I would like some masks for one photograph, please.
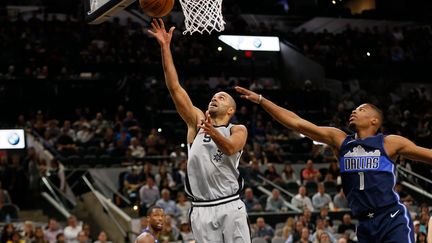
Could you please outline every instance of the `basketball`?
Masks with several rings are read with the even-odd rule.
[[[170,13],[173,8],[174,4],[174,0],[139,0],[140,5],[145,14],[152,17],[161,17],[165,16],[169,13]]]

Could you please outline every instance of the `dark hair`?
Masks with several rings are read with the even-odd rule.
[[[375,105],[371,103],[366,103],[366,105],[367,105],[371,108],[378,114],[378,118],[380,122],[379,123],[379,128],[381,127],[383,123],[384,117],[382,110],[380,109]]]
[[[154,209],[159,209],[163,210],[163,208],[159,206],[153,205],[155,206],[151,206],[147,211],[147,216],[150,216],[152,213]]]

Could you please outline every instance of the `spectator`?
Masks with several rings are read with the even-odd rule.
[[[297,182],[297,178],[295,170],[292,168],[291,164],[285,164],[284,168],[281,174],[282,180],[285,183],[293,181]]]
[[[354,233],[356,229],[355,223],[354,225],[351,221],[351,215],[347,214],[344,214],[342,222],[343,223],[339,225],[338,228],[337,232],[341,234],[345,233],[348,230],[352,230]]]
[[[273,238],[274,234],[274,230],[270,225],[266,224],[264,218],[262,217],[258,217],[255,224],[252,229],[252,239],[258,237],[259,237],[263,238],[269,242]]]
[[[88,223],[84,223],[82,227],[82,231],[84,231],[87,237],[87,241],[89,242],[93,242],[92,237],[91,239],[91,234],[90,225]]]
[[[284,204],[283,200],[280,195],[280,191],[276,188],[272,190],[272,195],[267,198],[266,206],[265,210],[268,211],[280,211],[284,208]]]
[[[194,241],[194,237],[188,221],[183,220],[180,224],[180,233],[181,239],[183,242],[184,243],[192,242]]]
[[[80,223],[79,225],[78,222],[75,216],[74,215],[70,215],[67,221],[67,225],[64,229],[65,242],[68,243],[78,243],[78,233],[82,231],[82,227]]]
[[[152,164],[148,163],[150,162],[145,162],[147,163],[144,163],[143,167],[140,173],[139,174],[139,182],[141,183],[145,183],[147,178],[148,177],[152,177],[154,180],[154,177],[152,171]]]
[[[297,242],[302,243],[312,243],[312,241],[310,239],[310,232],[308,228],[304,227],[301,232],[301,236],[299,241]]]
[[[76,136],[76,142],[79,144],[83,145],[87,145],[90,143],[94,136],[94,134],[89,123],[86,122],[82,124],[79,129]]]
[[[168,173],[166,166],[163,164],[162,163],[159,167],[159,172],[156,176],[155,178],[156,184],[159,188],[164,189],[162,188],[170,189],[174,189],[175,187],[175,183],[170,173]],[[167,213],[166,210],[165,213]]]
[[[81,231],[79,232],[78,233],[77,237],[78,241],[76,242],[81,243],[90,243],[88,236],[85,231]]]
[[[286,241],[286,243],[294,243],[299,242],[300,239],[302,234],[302,230],[305,226],[303,222],[301,220],[297,220],[295,223],[295,227],[293,233],[289,235]]]
[[[174,166],[176,166],[182,161],[187,159],[187,156],[185,152],[183,151],[181,146],[176,146],[174,151],[170,153],[170,155],[171,161]]]
[[[135,165],[130,167],[130,172],[126,173],[124,177],[123,186],[123,194],[130,199],[130,200],[135,201],[137,192],[140,186],[138,170],[138,166],[135,166]]]
[[[64,233],[59,233],[56,237],[56,241],[57,239],[56,243],[66,243],[66,242],[65,238]]]
[[[178,238],[180,234],[179,230],[175,225],[175,224],[172,219],[171,215],[167,214],[165,215],[164,224],[162,230],[159,237],[159,241],[161,242],[165,242],[176,241]]]
[[[134,117],[134,115],[132,111],[127,111],[126,113],[126,117],[124,119],[122,123],[123,127],[130,131],[132,129],[140,128],[139,127],[139,123]]]
[[[180,221],[187,221],[189,217],[189,211],[191,207],[191,202],[187,200],[187,199],[184,193],[182,192],[178,192],[177,195],[177,207],[180,211]]]
[[[334,181],[336,182],[338,177],[340,176],[340,169],[337,161],[334,160],[330,163],[327,174],[326,175],[326,181]]]
[[[295,221],[293,217],[288,217],[288,219],[286,221],[282,231],[282,238],[286,240],[287,239],[294,233],[295,227]]]
[[[260,166],[258,161],[256,160],[252,160],[250,163],[250,167],[248,167],[245,173],[245,181],[250,183],[250,187],[251,185],[252,187],[257,185],[260,184],[261,180],[259,177],[260,176],[264,176],[262,172],[260,170]]]
[[[71,123],[70,120],[66,120],[63,122],[63,126],[60,129],[60,134],[59,132],[58,136],[61,136],[61,133],[62,134],[71,138],[73,140],[71,141],[76,141],[76,134],[75,130],[71,127]]]
[[[91,127],[94,132],[96,137],[103,138],[106,133],[106,132],[110,127],[109,123],[108,121],[104,119],[103,115],[101,112],[97,112],[99,113],[96,113],[96,117],[92,120],[90,122]]]
[[[170,191],[167,189],[162,189],[161,194],[161,199],[157,200],[155,205],[159,206],[159,207],[163,208],[166,215],[171,215],[177,218],[178,217],[182,214],[174,201],[170,199]]]
[[[21,158],[19,154],[12,154],[10,164],[4,169],[3,176],[3,181],[2,186],[10,193],[11,199],[14,203],[16,203],[19,207],[23,207],[28,202],[25,200],[27,193],[28,183],[26,173],[24,169],[21,164]]]
[[[313,168],[313,162],[310,158],[309,160],[307,160],[306,166],[302,173],[303,182],[305,183],[309,181],[313,181],[318,182],[319,179],[321,175],[320,175],[319,171]]]
[[[427,243],[427,236],[425,232],[421,232],[417,235],[416,242],[417,243]]]
[[[330,229],[325,228],[325,224],[323,220],[319,218],[317,219],[316,220],[316,224],[315,233],[311,235],[313,239],[317,239],[319,243],[320,241],[321,243],[320,238],[321,238],[320,234],[325,233],[327,233],[328,237],[329,237],[331,242],[335,242],[336,240],[336,239],[330,231]]]
[[[346,198],[342,187],[340,187],[339,190],[338,194],[336,194],[333,200],[334,206],[334,208],[339,208],[337,209],[344,208],[349,208],[347,199]]]
[[[0,242],[2,243],[6,243],[8,241],[12,239],[12,235],[15,230],[13,225],[14,224],[8,223],[4,225],[0,236]]]
[[[268,163],[267,166],[267,168],[264,173],[265,178],[269,180],[274,183],[279,184],[280,184],[282,183],[282,179],[280,175],[277,172],[275,167],[272,163]]]
[[[319,183],[318,186],[317,192],[312,198],[312,203],[314,208],[316,209],[320,209],[324,207],[328,207],[332,210],[333,206],[332,200],[329,194],[325,193],[325,188],[323,184],[324,183]]]
[[[243,201],[245,204],[247,212],[261,211],[263,210],[262,206],[257,198],[254,196],[252,188],[249,187],[245,189],[245,196],[243,200]]]
[[[12,231],[11,239],[6,242],[7,243],[25,243],[25,240],[22,239],[20,234],[18,233],[20,232],[15,231],[13,233]]]
[[[35,228],[34,239],[32,242],[33,243],[48,243],[48,242],[45,238],[43,229],[41,229],[43,228],[39,226]]]
[[[154,180],[152,176],[148,176],[146,180],[146,184],[140,188],[139,192],[141,205],[141,211],[142,215],[144,215],[149,207],[151,207],[160,197],[159,188],[154,184]]]
[[[59,152],[63,155],[68,155],[75,154],[77,150],[76,145],[74,139],[69,134],[70,132],[64,129],[63,129],[60,134],[56,142],[56,147]]]
[[[306,194],[306,187],[304,186],[300,186],[298,190],[298,194],[297,194],[292,198],[291,203],[296,207],[303,210],[306,209],[310,210],[308,211],[313,211],[313,206],[311,200]]]
[[[142,146],[141,145],[139,141],[136,137],[134,137],[131,139],[131,143],[128,148],[131,152],[132,157],[137,160],[143,159],[146,154],[145,151],[144,147]]]
[[[329,216],[328,211],[329,213],[329,208],[327,207],[322,207],[320,210],[320,212],[318,216],[316,217],[322,219],[324,221],[325,227],[329,227],[333,226],[333,223],[330,217]]]
[[[12,203],[8,192],[2,188],[2,184],[0,180],[0,209],[6,204],[10,204]]]
[[[24,228],[22,236],[23,240],[27,242],[33,242],[31,241],[35,240],[35,232],[34,225],[32,221],[25,221],[24,224]]]
[[[54,218],[50,218],[48,225],[44,232],[45,239],[50,243],[56,243],[57,239],[57,235],[63,232],[63,231],[59,226],[57,220]]]
[[[96,243],[112,243],[112,242],[107,240],[107,236],[105,232],[106,231],[101,231],[98,236],[98,240],[93,242]]]

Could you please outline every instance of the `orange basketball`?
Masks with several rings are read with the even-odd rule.
[[[174,0],[139,0],[140,5],[146,15],[153,17],[161,17],[165,16],[170,13],[173,8],[174,4]]]

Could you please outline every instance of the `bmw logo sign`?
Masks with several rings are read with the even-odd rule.
[[[262,42],[259,38],[255,38],[257,39],[254,39],[253,44],[256,48],[260,48],[262,46]]]
[[[15,133],[11,133],[8,137],[8,141],[10,145],[17,145],[19,143],[20,139],[19,135],[18,135]]]

